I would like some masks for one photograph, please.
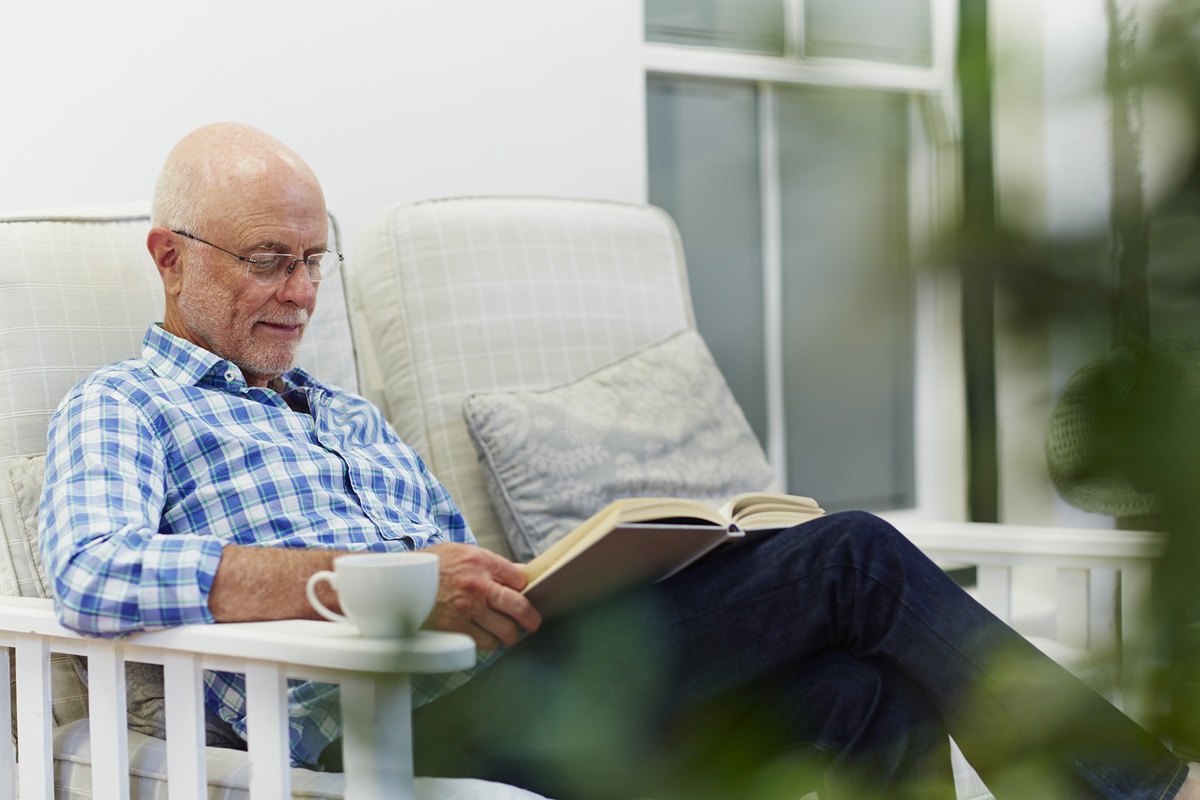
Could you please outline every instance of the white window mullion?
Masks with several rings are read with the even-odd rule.
[[[778,102],[775,88],[770,83],[758,83],[759,176],[762,229],[764,349],[765,357],[767,428],[766,453],[783,490],[788,488],[786,419],[784,401],[782,321],[782,225],[780,164],[778,138]]]
[[[936,251],[935,236],[954,222],[946,197],[953,194],[953,181],[942,173],[944,160],[948,158],[945,145],[939,147],[930,128],[931,116],[941,112],[929,109],[937,100],[915,96],[910,98],[908,187],[910,259],[913,266],[915,321],[914,444],[916,505],[909,513],[916,516],[950,519],[965,519],[965,464],[960,431],[965,429],[965,406],[961,392],[954,389],[963,385],[961,338],[958,334],[961,311],[956,275],[932,262]]]
[[[805,55],[805,0],[784,0],[785,42],[784,56],[789,59],[802,60]]]
[[[949,141],[958,142],[959,120],[957,72],[956,68],[958,13],[957,0],[932,0],[932,66],[939,88],[932,96],[937,98],[937,106],[943,115],[942,128],[935,130],[935,143],[944,143],[943,136],[949,136]]]

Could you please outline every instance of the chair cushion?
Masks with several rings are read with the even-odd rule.
[[[62,798],[93,798],[88,721],[81,720],[54,731],[53,746],[55,761],[55,796]],[[167,750],[165,740],[130,732],[128,743],[130,762],[130,795],[134,798],[165,798],[167,794]],[[486,781],[466,779],[416,778],[416,800],[544,800],[541,796],[516,788]],[[205,754],[210,800],[241,800],[248,797],[250,766],[246,752],[209,747]],[[344,775],[293,768],[291,774],[292,798],[319,798],[338,800],[343,797]]]
[[[465,198],[393,207],[371,222],[356,241],[350,284],[355,304],[361,307],[377,363],[364,365],[363,375],[379,375],[386,414],[400,436],[417,450],[455,498],[480,543],[501,553],[510,553],[480,472],[462,413],[465,396],[479,391],[543,389],[569,381],[694,324],[680,240],[671,219],[658,208],[609,202],[539,198]]]
[[[48,422],[61,398],[74,384],[104,364],[138,355],[147,325],[162,318],[164,302],[161,280],[144,244],[150,225],[146,204],[0,218],[0,471],[11,458],[45,453]],[[332,280],[321,286],[319,306],[299,354],[299,362],[322,380],[356,391],[358,384],[344,290],[340,281]],[[6,530],[16,526],[6,481],[0,480],[0,525]],[[8,565],[0,562],[0,589],[29,579],[28,575],[13,575]]]
[[[515,557],[527,561],[615,499],[640,496],[690,497],[718,506],[739,492],[764,490],[775,478],[761,447],[699,332],[686,330],[572,382],[548,390],[476,393],[466,399],[464,412],[489,493]]]

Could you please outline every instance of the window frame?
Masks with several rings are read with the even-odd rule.
[[[961,314],[956,274],[935,261],[935,237],[957,223],[960,127],[956,73],[956,0],[930,0],[932,60],[928,67],[840,58],[806,58],[804,52],[805,0],[779,0],[784,3],[785,51],[782,57],[690,45],[643,42],[644,77],[706,78],[752,84],[758,95],[759,169],[763,269],[764,349],[766,364],[767,435],[764,447],[781,485],[787,486],[787,433],[784,410],[782,318],[782,232],[777,86],[786,85],[872,89],[901,93],[908,96],[910,139],[909,162],[909,259],[914,271],[915,360],[914,393],[914,452],[915,506],[886,512],[888,518],[921,517],[965,519],[965,405],[962,395]]]

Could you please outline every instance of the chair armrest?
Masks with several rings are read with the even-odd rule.
[[[465,635],[427,631],[405,639],[365,639],[348,625],[304,620],[196,625],[140,633],[117,639],[101,639],[82,636],[59,625],[49,599],[0,597],[0,646],[15,648],[18,685],[18,725],[22,749],[19,779],[21,797],[53,797],[53,754],[51,750],[49,660],[50,651],[83,655],[89,659],[89,718],[97,796],[124,796],[128,786],[124,666],[126,660],[163,663],[167,705],[168,771],[174,797],[179,782],[181,797],[207,797],[201,676],[204,668],[246,673],[251,796],[290,796],[286,687],[288,677],[341,683],[346,736],[346,798],[413,797],[409,672],[449,672],[475,665],[475,644]],[[11,741],[0,742],[0,778],[14,775]],[[0,711],[9,707],[9,694],[0,692]],[[0,659],[0,673],[8,673],[8,659]]]
[[[409,639],[367,639],[350,626],[311,620],[283,620],[277,621],[191,625],[134,634],[119,640],[128,648],[192,653],[218,659],[256,660],[288,664],[291,676],[320,678],[326,670],[333,672],[391,673],[448,672],[472,667],[475,659],[473,642],[465,635],[422,631]],[[99,640],[76,633],[59,624],[50,599],[0,596],[0,644],[10,646],[15,634],[33,634],[57,641],[54,651],[87,654]]]

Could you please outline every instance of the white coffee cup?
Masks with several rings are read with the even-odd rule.
[[[391,638],[414,635],[431,611],[436,600],[438,583],[438,558],[436,554],[416,552],[397,553],[365,553],[340,556],[333,561],[333,571],[325,570],[314,573],[308,580],[306,589],[308,600],[320,615],[332,621],[353,623],[367,638]],[[338,598],[345,615],[332,611],[321,603],[316,594],[317,584],[326,580],[337,592]]]

